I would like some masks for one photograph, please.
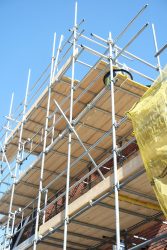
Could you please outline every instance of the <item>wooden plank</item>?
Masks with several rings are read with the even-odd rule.
[[[70,79],[63,76],[62,80],[58,83],[57,81],[63,73],[70,65],[71,61],[71,57],[70,57],[56,76],[53,81],[53,88],[55,92],[52,96],[51,109],[52,111],[55,107],[53,100],[55,98],[59,101],[69,94],[70,88]],[[35,122],[40,122],[44,125],[45,116],[45,112],[39,112],[38,106],[41,105],[46,108],[47,98],[47,93],[48,89],[46,88],[43,92],[37,99],[34,104],[26,114],[26,118],[31,117]],[[147,87],[141,85],[129,79],[125,75],[118,74],[117,77],[118,81],[116,83],[117,86],[121,86],[122,88],[130,91],[141,96],[147,89]],[[129,109],[136,100],[136,98],[118,90],[117,90],[115,95],[116,105],[123,114]],[[99,69],[98,71],[97,68],[103,69],[106,67],[106,63],[102,61],[102,62],[98,63],[96,68],[96,69],[92,70],[87,74],[81,85],[75,92],[75,98],[77,98],[82,91],[96,78],[99,73]],[[92,93],[97,94],[100,90],[104,88],[103,78],[103,74],[93,85],[89,90],[89,92],[85,93],[82,97],[80,101],[86,104],[92,100],[95,95],[89,94]],[[105,99],[97,104],[97,106],[101,107],[102,102],[105,109],[109,110],[111,109],[110,104],[110,93],[108,92],[106,101]],[[16,154],[17,148],[13,148],[13,147],[10,143],[7,151],[8,159],[9,161],[13,159],[14,155]],[[8,141],[13,141],[20,125],[18,125],[14,130],[8,137]],[[74,118],[80,112],[83,107],[80,106],[80,103],[77,103],[74,108]],[[36,127],[35,125],[30,123],[27,118],[28,128],[35,133]],[[69,99],[63,106],[63,110],[69,106]],[[65,127],[65,123],[63,124],[59,124],[59,129]],[[27,134],[26,138],[30,138],[31,136]]]
[[[82,208],[86,205],[92,200],[94,200],[113,188],[114,182],[114,178],[113,174],[109,176],[91,189],[88,192],[81,196],[69,205],[69,216],[71,216]],[[119,169],[118,170],[118,177],[120,182],[132,175],[143,167],[143,163],[139,153],[134,157],[134,158],[124,164],[124,166]],[[62,211],[62,212],[58,214],[41,226],[40,226],[39,230],[39,234],[42,235],[46,234],[50,229],[62,224],[64,220],[64,211]]]
[[[77,132],[83,141],[92,145],[107,131],[111,128],[111,113],[110,90],[103,96],[100,99],[92,109],[82,118],[80,123],[76,127]],[[47,97],[47,88],[41,95],[27,114],[28,119],[24,126],[30,130],[30,132],[24,131],[24,139],[32,137],[32,134],[35,133],[40,126],[44,126],[45,118],[45,110],[36,109],[41,105],[46,109]],[[54,146],[54,152],[49,152],[46,157],[45,165],[45,169],[51,170],[59,173],[66,168],[67,140],[64,138]],[[124,116],[127,110],[138,98],[118,90],[115,91],[116,108],[119,115]],[[90,102],[99,91],[105,87],[103,81],[103,76],[101,76],[94,85],[90,88],[88,92],[82,96],[82,100],[83,104],[78,103],[74,107],[74,112],[75,116]],[[63,76],[62,81],[53,83],[53,87],[54,93],[51,98],[56,98],[60,101],[69,94],[70,88],[70,79]],[[147,88],[128,79],[124,75],[117,75],[118,80],[116,84],[122,88],[127,89],[141,96]],[[34,168],[37,166],[40,168],[41,163],[40,160],[31,167],[23,174],[21,178],[31,183],[38,184],[39,176],[39,169]],[[91,70],[84,79],[82,84],[75,92],[75,98],[77,98],[85,88],[89,86],[90,82],[95,79],[99,72],[99,70]],[[129,122],[124,125],[120,126],[117,131],[118,138],[121,137],[128,136],[128,140],[132,131],[132,126]],[[16,129],[14,136],[11,140],[11,142],[8,146],[7,153],[12,158],[17,150],[17,146],[13,145],[13,141],[16,145],[18,141],[18,133]],[[71,176],[75,176],[82,170],[86,168],[86,164],[80,161],[71,171]],[[112,144],[112,140],[111,136],[109,136],[99,143],[97,146],[107,150]],[[78,143],[74,142],[72,148],[72,156],[78,157],[82,154],[83,150]],[[95,147],[90,153],[95,159],[101,157],[101,160],[108,156],[107,151],[105,155],[101,156],[103,152]],[[62,131],[66,126],[66,123],[63,118],[54,129]],[[51,175],[45,172],[44,179],[44,185],[47,185],[51,179]],[[103,62],[100,62],[96,67],[102,69],[107,65]],[[35,149],[34,153],[39,154],[42,149],[41,145]],[[61,183],[62,179],[61,179],[55,183],[57,188],[61,187]],[[20,183],[18,187],[26,193],[24,185]],[[34,140],[35,142],[39,142],[41,136],[36,136]],[[52,99],[51,110],[54,110],[55,106]],[[5,199],[9,202],[10,198],[4,194]],[[69,101],[63,106],[63,109],[67,108]],[[25,198],[24,203],[25,205],[30,201]],[[33,196],[37,193],[36,189],[32,192]],[[86,156],[82,159],[89,161],[88,157]],[[91,129],[87,126],[93,126],[96,130]],[[57,151],[62,153],[62,155],[55,152]],[[51,141],[48,138],[47,144]],[[2,205],[0,205],[0,209],[2,210]],[[96,132],[99,128],[100,132]]]

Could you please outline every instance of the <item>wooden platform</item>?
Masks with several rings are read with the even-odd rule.
[[[100,244],[104,237],[109,237],[114,239],[115,235],[115,221],[114,198],[112,194],[108,196],[95,205],[89,208],[86,212],[82,213],[73,220],[70,223],[68,227],[68,247],[72,249],[88,249],[93,246]],[[154,225],[154,221],[142,225],[142,222],[147,220],[151,216],[153,216],[160,212],[160,208],[156,200],[149,201],[150,199],[131,194],[121,189],[119,197],[120,197],[120,210],[121,232],[132,227],[136,224],[141,224],[143,229],[147,226]],[[60,226],[58,230],[38,244],[38,249],[42,250],[47,248],[50,249],[62,249],[63,239],[63,226],[61,226],[64,220],[64,211],[62,211],[44,224],[39,229],[39,235],[43,236],[52,231],[56,227]],[[69,209],[69,217],[73,216],[82,209],[87,206],[107,192],[112,191],[114,183],[113,174],[112,174],[91,189],[83,195],[70,204]],[[143,169],[143,163],[139,151],[133,155],[133,157],[124,164],[118,171],[118,173],[120,184],[127,180],[128,177],[132,176]],[[154,198],[151,186],[148,182],[144,172],[142,175],[130,183],[126,188],[136,191]],[[131,230],[130,234],[135,234],[138,228]],[[159,218],[163,218],[161,215]],[[103,249],[102,247],[97,249]]]
[[[69,218],[91,202],[92,201],[100,197],[106,193],[112,190],[114,186],[114,175],[112,174],[91,189],[86,193],[81,196],[69,205]],[[132,159],[126,163],[118,171],[118,178],[120,183],[125,180],[129,177],[133,175],[137,172],[143,167],[143,163],[139,153],[138,151],[138,154]],[[64,219],[64,211],[63,211],[48,221],[43,225],[39,228],[39,235],[44,235],[52,229],[52,228],[60,226],[63,223]],[[97,216],[95,224],[97,223],[98,225],[104,221],[101,217],[105,217],[107,222],[107,218],[105,213],[105,216],[102,213],[101,216]],[[121,199],[125,198],[126,196],[121,193],[120,195],[120,199],[122,205],[124,204],[123,208],[127,208],[127,204],[126,203],[130,203],[130,199],[129,198],[128,202],[121,201]],[[144,202],[143,204],[143,208],[140,204],[140,211],[146,213],[143,214],[147,214],[146,211],[148,209],[147,202],[146,200],[144,205]],[[107,204],[113,205],[114,201],[113,197],[111,195],[110,197],[106,199],[102,202],[104,202]],[[84,217],[86,219],[83,221],[89,223],[90,219],[95,216],[94,212],[93,214],[90,214],[90,216]],[[155,212],[156,210],[160,211],[160,207],[155,203],[157,202],[153,202],[148,204],[156,205],[155,206]],[[152,195],[151,189],[148,186],[150,186],[146,184],[147,186],[147,192],[150,190],[150,193],[147,193]],[[128,218],[124,218],[123,222],[121,219],[121,222],[122,226],[127,219]],[[114,224],[114,217],[113,215],[113,220],[110,220],[110,224]],[[136,211],[132,209],[132,201],[131,203],[131,207],[132,211]],[[132,196],[127,196],[130,198]],[[135,203],[133,199],[132,199],[134,203]],[[132,220],[132,224],[134,223]]]
[[[105,69],[107,63],[101,62],[97,64],[95,69],[91,69],[82,81],[79,87],[77,87],[78,81],[75,82],[76,88],[74,95],[74,102],[73,119],[77,120],[82,111],[87,107],[89,107],[88,111],[74,127],[87,148],[91,146],[107,132],[111,129],[111,106],[110,89],[105,87],[103,81],[103,77],[107,70],[98,78],[99,72]],[[39,187],[39,179],[41,163],[41,154],[43,146],[43,136],[46,112],[47,100],[47,90],[45,90],[27,114],[23,134],[23,139],[25,143],[25,148],[27,152],[33,151],[32,153],[37,156],[36,160],[28,170],[21,175],[16,185],[15,194],[13,205],[13,211],[24,207],[37,196]],[[81,223],[73,222],[69,225],[69,231],[74,234],[69,236],[69,241],[79,243],[81,242],[80,237],[76,236],[76,233],[85,235],[83,244],[90,246],[99,242],[97,238],[101,241],[102,236],[112,237],[115,233],[114,214],[114,200],[112,195],[101,202],[107,205],[102,204],[91,208],[76,219]],[[120,212],[121,220],[121,230],[125,229],[143,220],[145,216],[154,215],[159,209],[154,195],[145,175],[143,174],[128,185],[128,188],[144,195],[150,195],[153,199],[152,203],[149,199],[144,199],[145,204],[153,204],[154,209],[150,209],[147,205],[141,207],[141,202],[137,203],[141,198],[131,193],[130,196],[124,189],[120,193],[120,207],[127,209],[131,212],[136,211],[145,214],[138,217],[125,212]],[[148,88],[131,80],[124,75],[118,74],[115,78],[115,103],[117,123],[126,113],[133,105],[144,93]],[[65,134],[54,146],[46,156],[43,188],[56,176],[66,169],[67,161],[68,134]],[[70,79],[61,75],[53,81],[50,114],[55,110],[54,98],[59,103],[64,112],[69,108],[69,99],[63,101],[70,93]],[[75,212],[81,208],[78,207],[83,201],[83,206],[91,200],[96,198],[95,193],[100,194],[108,191],[113,186],[113,176],[108,176],[104,181],[100,183],[71,204],[70,209]],[[112,138],[110,134],[102,140],[97,146],[90,150],[90,154],[98,164],[111,155],[112,143]],[[127,121],[117,129],[117,142],[123,145],[133,137],[133,130],[130,121]],[[16,155],[19,135],[19,125],[8,139],[8,145],[6,153],[9,161],[12,161]],[[137,159],[131,166],[127,164],[119,170],[121,182],[128,175],[142,167],[141,160]],[[76,177],[81,171],[86,170],[90,163],[89,157],[85,155],[75,166],[71,168],[71,178]],[[58,111],[56,114],[56,120],[59,120],[54,129],[54,140],[67,130],[67,124]],[[10,191],[4,195],[0,201],[0,211],[4,216],[0,221],[2,225],[7,219],[8,208],[10,200]],[[83,154],[84,150],[73,134],[71,158],[73,163]],[[63,212],[40,227],[40,234],[47,232],[52,226],[52,221],[54,226],[63,221]],[[55,195],[56,191],[65,186],[66,176],[65,174],[49,188],[49,196]],[[108,228],[108,230],[97,230],[97,228],[89,228],[83,225],[84,222]],[[52,236],[58,239],[58,246],[63,239],[62,228]],[[105,91],[93,106],[88,106],[101,91]],[[31,205],[25,211],[24,216],[31,213],[33,206]],[[49,135],[47,141],[47,147],[49,148],[51,144],[51,135]],[[79,101],[75,102],[79,96],[83,93],[86,88],[89,88],[87,92],[80,97]],[[38,249],[46,249],[46,245],[40,244]],[[49,123],[49,127],[51,128],[53,121],[52,118]],[[54,240],[49,240],[51,249]],[[20,222],[20,217],[16,217],[16,223]],[[83,247],[74,248],[74,243],[72,249],[83,249]],[[96,237],[93,241],[88,236]],[[135,165],[140,160],[140,166]],[[66,111],[67,117],[69,116],[69,111]]]

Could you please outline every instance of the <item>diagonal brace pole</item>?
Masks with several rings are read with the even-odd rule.
[[[11,177],[13,177],[13,174],[9,163],[4,149],[1,143],[0,142],[1,151],[2,149],[3,156],[5,159],[7,166],[8,166]]]
[[[92,157],[89,152],[85,145],[83,143],[78,134],[74,128],[71,124],[61,108],[55,99],[54,100],[54,101],[57,107],[68,124],[69,128],[71,131],[72,132],[73,132],[81,145],[82,146],[89,157],[92,163],[96,168],[97,166],[97,165]],[[102,179],[104,180],[105,178],[101,171],[98,169],[97,170]]]

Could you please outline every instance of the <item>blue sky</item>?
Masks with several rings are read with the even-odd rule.
[[[8,112],[11,95],[14,90],[15,94],[15,107],[24,96],[27,77],[29,66],[32,70],[31,83],[35,80],[49,62],[51,54],[53,36],[53,32],[57,32],[58,37],[63,33],[67,39],[69,35],[68,29],[72,27],[74,14],[74,0],[0,0],[0,32],[1,36],[0,49],[0,73],[1,71],[0,84],[1,88],[0,95],[0,125],[4,117]],[[131,36],[148,21],[155,24],[159,47],[162,47],[167,41],[167,35],[166,31],[167,23],[166,13],[167,9],[167,0],[121,0],[117,1],[109,0],[78,0],[78,19],[86,18],[83,26],[86,30],[86,34],[93,32],[107,38],[110,30],[115,37],[119,33],[144,4],[148,3],[150,5],[144,13],[130,29],[120,42],[121,46],[125,45]],[[156,60],[153,56],[155,52],[153,42],[151,30],[151,25],[134,44],[128,50],[155,64]],[[167,61],[167,51],[165,51],[161,57],[162,65],[165,65]]]

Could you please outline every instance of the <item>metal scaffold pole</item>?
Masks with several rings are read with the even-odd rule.
[[[9,114],[7,118],[8,121],[7,124],[6,128],[7,130],[5,134],[4,147],[5,147],[7,141],[8,133],[10,129],[10,120],[12,117],[12,113],[13,103],[14,97],[14,93],[12,93],[11,101],[10,105]]]
[[[2,163],[6,157],[5,152],[7,139],[9,130],[10,130],[10,120],[12,117],[13,102],[14,100],[14,93],[12,93],[11,101],[10,104],[9,113],[7,118],[8,122],[7,120],[6,130],[4,142],[2,148],[3,152],[2,159]],[[4,247],[6,247],[6,237],[5,237],[7,234],[7,224],[5,228],[4,241]]]
[[[117,250],[120,250],[120,227],[119,208],[119,184],[117,172],[117,154],[116,135],[116,126],[115,109],[114,90],[113,63],[113,51],[112,40],[111,31],[109,34],[109,38],[108,42],[109,46],[109,55],[110,73],[111,91],[111,105],[112,123],[112,137],[113,151],[113,155],[114,173],[114,184],[115,202],[115,210],[116,228],[116,244]]]
[[[6,157],[5,153],[6,149],[6,145],[8,134],[10,130],[10,121],[12,118],[13,100],[14,102],[14,93],[12,93],[11,100],[10,104],[9,113],[7,117],[7,123],[5,128],[6,130],[5,137],[2,148],[3,153],[2,156],[2,163],[5,159],[6,161]]]
[[[153,38],[154,40],[155,52],[158,53],[158,48],[157,39],[155,29],[155,27],[153,23],[152,25]],[[157,59],[157,66],[158,70],[160,73],[161,75],[161,68],[160,57],[158,54]]]
[[[50,75],[50,79],[48,89],[48,94],[47,109],[46,114],[45,127],[43,145],[42,157],[41,166],[40,176],[39,185],[39,191],[38,196],[37,211],[35,229],[35,234],[33,246],[33,249],[36,250],[36,248],[38,240],[38,232],[39,222],[40,212],[41,200],[43,185],[44,170],[46,153],[46,149],[48,132],[49,117],[50,109],[51,96],[52,88],[51,90],[52,85],[53,73],[55,57],[54,58],[55,52],[56,36],[56,32],[54,35],[52,54],[51,69]]]
[[[66,250],[67,248],[67,233],[69,220],[68,216],[69,202],[69,196],[70,178],[70,173],[71,155],[71,151],[72,135],[72,131],[69,131],[68,144],[68,154],[67,167],[67,171],[66,188],[65,207],[64,227],[64,240],[63,249]],[[75,63],[75,54],[76,44],[77,26],[77,1],[75,4],[75,14],[73,32],[73,49],[72,68],[72,73],[71,84],[71,88],[70,107],[70,117],[69,121],[72,126],[73,116],[73,103],[74,85],[74,81]]]
[[[13,231],[14,227],[13,226],[11,232],[9,232],[10,230],[10,225],[11,221],[12,221],[12,225],[14,225],[14,221],[11,220],[14,220],[15,218],[15,213],[12,212],[13,203],[15,188],[17,179],[18,169],[19,167],[22,163],[22,139],[24,124],[26,111],[27,107],[27,103],[29,88],[30,80],[31,70],[29,69],[27,82],[25,98],[24,99],[24,104],[23,108],[22,119],[20,127],[20,133],[19,138],[17,155],[16,159],[16,163],[14,173],[12,177],[13,177],[13,181],[12,186],[11,195],[9,207],[8,217],[6,233],[5,241],[4,245],[4,249],[6,249],[7,240],[9,239],[9,243],[10,245],[10,240],[13,233]]]

